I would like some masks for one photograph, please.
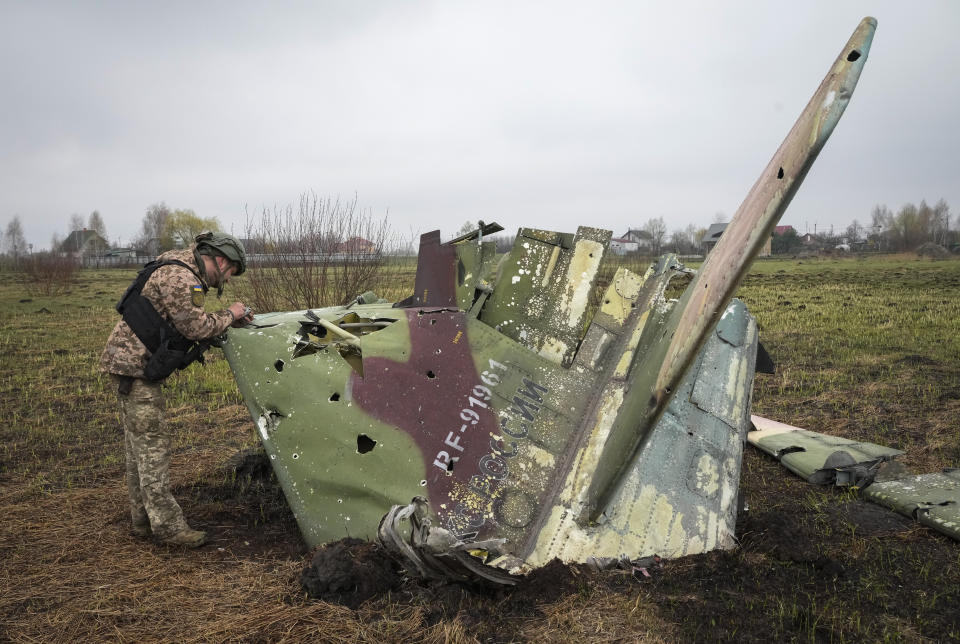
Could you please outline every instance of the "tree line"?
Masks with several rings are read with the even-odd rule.
[[[894,213],[885,205],[878,205],[872,210],[870,228],[864,231],[866,239],[875,241],[885,250],[901,251],[912,250],[926,243],[934,243],[948,248],[960,242],[960,232],[950,229],[951,213],[946,200],[940,199],[934,206],[930,207],[924,199],[917,205],[907,203]],[[858,239],[859,225],[855,219],[849,231],[852,239]],[[960,214],[956,219],[957,229],[960,229]]]
[[[934,243],[953,250],[960,246],[960,213],[955,218],[955,227],[950,227],[954,218],[946,201],[941,199],[931,206],[924,199],[917,205],[907,202],[895,213],[886,204],[878,204],[872,210],[867,225],[855,218],[847,228],[817,235],[813,245],[830,248],[845,244],[853,250],[864,249],[896,252],[913,250],[926,243]],[[196,235],[206,230],[221,230],[217,217],[202,218],[191,209],[171,209],[163,201],[147,207],[138,232],[130,246],[142,255],[156,255],[174,248],[188,246]],[[679,254],[696,254],[702,252],[702,241],[707,229],[695,224],[669,231],[664,217],[652,217],[636,229],[645,242],[644,254],[658,255],[667,251]],[[32,252],[32,244],[27,243],[20,217],[16,214],[0,232],[0,249],[7,264],[17,266],[21,259]],[[50,249],[54,252],[70,252],[62,246],[74,231],[87,230],[96,232],[104,240],[108,239],[105,223],[99,211],[94,209],[86,219],[78,214],[70,214],[66,237],[56,233],[52,236]],[[806,245],[796,230],[790,229],[784,234],[774,236],[771,248],[774,254],[795,253]],[[495,236],[499,250],[508,251],[513,237]],[[460,232],[467,232],[475,227],[475,222],[465,222]],[[717,213],[713,223],[723,223],[726,217]],[[412,240],[407,246],[413,250],[415,246]]]

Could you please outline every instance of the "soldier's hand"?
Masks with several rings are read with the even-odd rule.
[[[232,304],[227,308],[233,313],[234,321],[231,326],[236,327],[242,327],[249,323],[253,320],[253,315],[252,310],[239,301]]]

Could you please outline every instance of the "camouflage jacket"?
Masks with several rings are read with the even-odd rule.
[[[196,341],[212,338],[224,332],[234,320],[232,315],[226,308],[211,314],[205,311],[203,304],[205,293],[209,285],[203,282],[198,284],[197,276],[179,265],[168,265],[157,269],[150,277],[142,289],[142,295],[149,300],[160,314],[168,321],[187,339]],[[139,378],[144,376],[144,367],[151,354],[122,318],[112,331],[100,360],[100,371]],[[179,260],[195,269],[198,274],[203,275],[195,260],[192,246],[188,249],[165,252],[158,260]]]

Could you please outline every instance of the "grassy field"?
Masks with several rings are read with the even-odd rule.
[[[172,479],[188,519],[211,534],[211,545],[185,552],[129,537],[120,431],[113,392],[95,366],[116,316],[113,306],[135,271],[83,271],[64,293],[45,296],[15,273],[0,273],[0,505],[0,641],[159,640],[182,641],[582,641],[800,640],[941,641],[960,640],[960,544],[836,488],[814,488],[749,447],[742,477],[750,509],[738,520],[739,549],[669,561],[649,579],[561,566],[533,576],[514,590],[481,595],[453,586],[426,586],[414,582],[354,609],[305,598],[297,579],[309,557],[275,482],[235,456],[258,442],[225,362],[216,351],[205,368],[195,367],[170,379],[167,418],[177,434]],[[738,293],[759,321],[762,342],[778,365],[775,375],[759,375],[755,384],[754,413],[822,432],[885,444],[904,450],[903,464],[919,473],[960,465],[960,261],[929,261],[906,255],[875,259],[768,260],[758,262]]]

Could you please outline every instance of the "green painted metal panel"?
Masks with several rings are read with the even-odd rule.
[[[749,433],[746,439],[753,445],[776,458],[791,471],[813,483],[822,484],[852,485],[868,483],[879,464],[903,453],[899,450],[866,442],[860,442],[823,434],[790,426],[753,415],[752,420],[757,430]]]
[[[891,508],[904,515],[910,517],[931,528],[960,541],[960,469],[950,469],[940,473],[922,474],[891,481],[873,483],[864,493],[868,499]]]

